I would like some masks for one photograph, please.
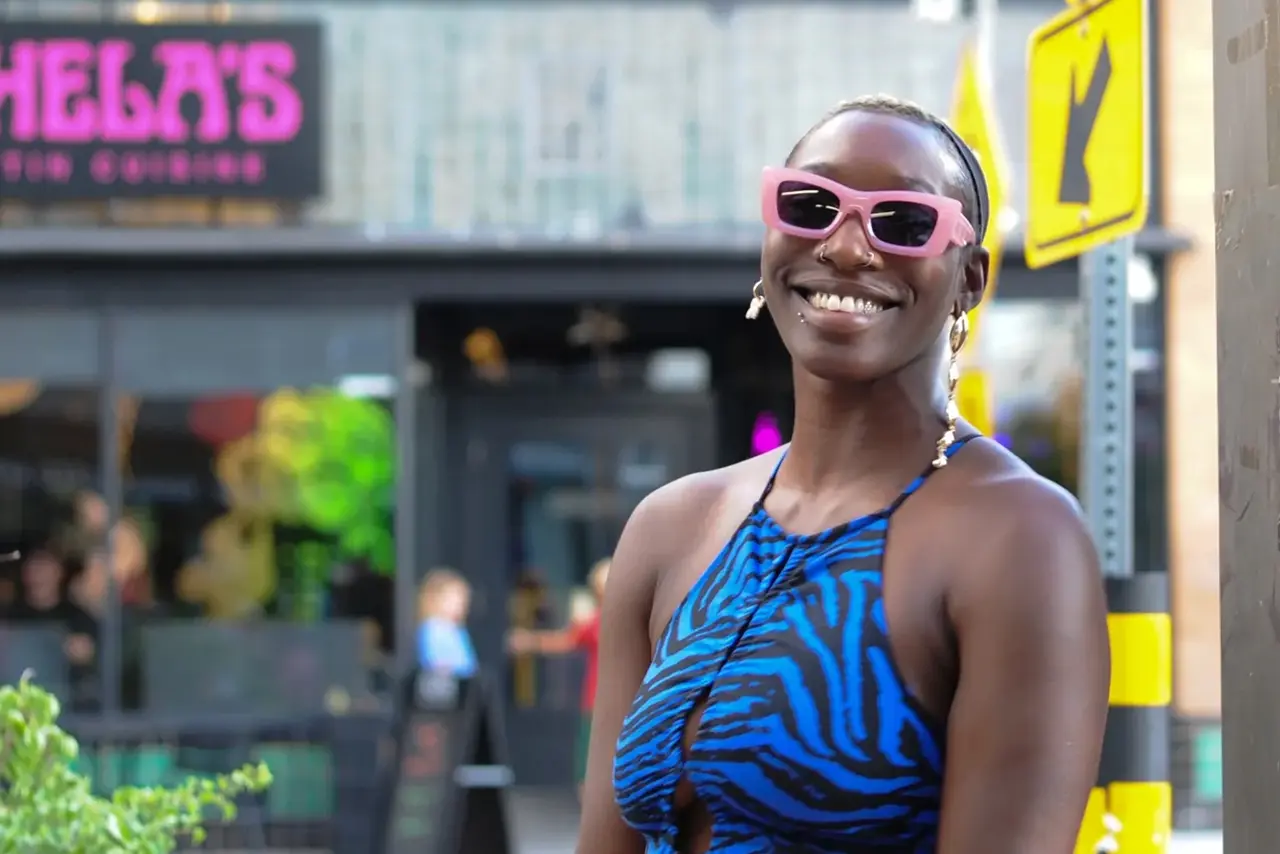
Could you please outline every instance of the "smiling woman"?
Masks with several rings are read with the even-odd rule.
[[[985,183],[976,159],[944,123],[913,105],[878,96],[842,104],[805,135],[782,168],[764,172],[761,212],[768,228],[752,308],[768,308],[792,362],[796,412],[792,444],[724,469],[692,475],[658,490],[638,506],[621,538],[602,612],[600,673],[579,849],[590,854],[743,854],[765,850],[1015,854],[1071,852],[1100,753],[1109,675],[1104,602],[1094,550],[1073,499],[957,417],[955,398],[956,358],[965,341],[966,315],[982,299],[987,277]],[[938,383],[944,362],[951,382]]]

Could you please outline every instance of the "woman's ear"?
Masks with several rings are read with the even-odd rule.
[[[963,311],[970,312],[980,304],[986,295],[986,289],[989,275],[990,257],[988,250],[980,245],[968,247],[960,273],[960,291],[958,297],[959,304]]]

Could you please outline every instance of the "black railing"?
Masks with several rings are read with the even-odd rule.
[[[212,826],[201,852],[223,849],[369,854],[377,837],[387,766],[394,754],[391,708],[340,715],[290,716],[226,713],[198,716],[169,717],[146,714],[65,716],[61,724],[81,742],[81,767],[99,792],[106,793],[121,785],[170,785],[187,777],[225,773],[250,762],[265,761],[275,780],[266,793],[241,799],[236,821]]]

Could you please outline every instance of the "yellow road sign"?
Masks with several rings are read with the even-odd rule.
[[[956,388],[956,403],[962,417],[983,434],[992,435],[995,429],[993,398],[986,372],[979,369],[969,369],[962,372]]]
[[[1008,189],[1008,165],[998,126],[996,113],[989,83],[982,74],[973,47],[969,44],[962,53],[952,105],[951,126],[975,153],[986,177],[989,198],[990,220],[983,243],[992,257],[986,295],[988,300],[994,296],[995,285],[1005,237],[999,227]],[[970,336],[976,335],[978,317],[971,316]]]
[[[967,45],[961,55],[951,113],[951,126],[973,151],[982,167],[987,182],[990,220],[983,242],[990,256],[988,280],[983,303],[970,314],[970,342],[967,349],[969,361],[980,352],[979,334],[984,306],[994,298],[1005,237],[1000,227],[1008,188],[1008,165],[1000,134],[990,85],[979,65],[974,45]],[[986,374],[976,367],[965,366],[957,389],[958,405],[964,418],[983,433],[990,434],[994,428],[993,400]]]
[[[1147,137],[1148,58],[1146,0],[1083,0],[1033,32],[1028,42],[1028,205],[1025,250],[1028,267],[1038,268],[1082,253],[1142,228],[1148,214]]]

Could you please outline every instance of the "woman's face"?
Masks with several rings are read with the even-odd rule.
[[[848,217],[825,242],[793,236],[770,229],[762,247],[761,270],[769,313],[796,364],[819,378],[840,382],[867,382],[890,375],[941,347],[947,320],[957,304],[967,311],[977,304],[985,284],[986,254],[981,248],[951,247],[936,257],[905,257],[875,250],[868,242],[857,214]],[[818,128],[795,151],[789,166],[812,172],[859,191],[910,190],[961,199],[965,170],[939,130],[899,116],[854,110],[837,115]],[[887,307],[854,323],[842,322],[838,311],[829,319],[808,303],[802,291],[871,298]]]
[[[105,500],[94,492],[83,492],[77,497],[76,508],[77,520],[81,527],[91,532],[102,532],[106,530],[108,518],[108,510]]]

